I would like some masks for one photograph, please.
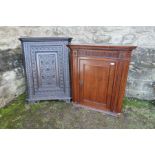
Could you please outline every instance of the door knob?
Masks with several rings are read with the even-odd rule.
[[[110,65],[115,65],[115,63],[110,63]]]

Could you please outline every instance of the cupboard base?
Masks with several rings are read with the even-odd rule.
[[[105,110],[102,110],[94,108],[87,106],[83,105],[73,102],[72,101],[73,106],[83,108],[87,110],[90,110],[103,113],[109,115],[116,117],[118,117],[123,113],[117,113]]]

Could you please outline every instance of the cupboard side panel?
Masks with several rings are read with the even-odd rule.
[[[115,108],[115,112],[116,112],[120,113],[122,109],[123,99],[125,94],[125,90],[127,81],[129,66],[129,61],[124,61],[126,62],[122,62],[123,64],[122,63],[123,67],[121,79],[119,90],[119,95],[117,101],[116,107]]]
[[[111,66],[110,65],[109,72],[109,78],[108,82],[107,95],[107,99],[106,100],[107,104],[107,108],[110,109],[111,109],[111,102],[113,91],[114,80],[115,74],[116,66],[116,62],[113,62],[115,65]]]
[[[115,83],[114,92],[115,90],[114,95],[114,97],[112,103],[113,106],[112,109],[113,112],[116,112],[116,108],[118,103],[117,104],[120,92],[119,91],[121,83],[123,68],[124,68],[123,65],[123,63],[122,62],[118,62],[117,66],[117,70],[114,83]],[[119,104],[121,104],[120,102]]]
[[[71,50],[71,80],[72,92],[71,90],[72,94],[72,101],[76,103],[78,103],[79,99],[79,94],[78,96],[79,92],[78,77],[78,62],[77,51],[75,50]]]
[[[123,61],[119,61],[117,64],[115,75],[113,90],[112,98],[111,103],[112,103],[111,106],[111,110],[114,112],[120,113],[121,111],[123,99],[125,92],[126,84],[128,69],[129,61],[125,61],[121,60]]]
[[[24,70],[25,68],[26,79],[27,95],[28,99],[27,97],[27,100],[30,101],[34,99],[35,92],[34,94],[34,87],[32,71],[31,55],[30,54],[30,43],[26,42],[22,42],[23,47],[21,48],[23,48],[24,58],[25,65],[23,66],[25,66]]]

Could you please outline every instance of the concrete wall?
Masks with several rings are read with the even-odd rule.
[[[115,26],[97,27],[82,27],[76,26],[78,27],[0,27],[0,108],[6,104],[16,96],[17,96],[25,91],[25,86],[23,70],[22,61],[22,55],[20,43],[18,38],[22,36],[42,36],[54,37],[61,36],[68,37],[73,37],[72,43],[91,44],[116,45],[137,45],[138,47],[133,53],[129,73],[126,91],[126,95],[129,97],[134,97],[142,99],[151,100],[155,100],[155,89],[152,85],[152,82],[155,81],[155,27],[119,27]]]

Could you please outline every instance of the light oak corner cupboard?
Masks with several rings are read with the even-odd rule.
[[[106,111],[112,114],[116,114],[121,113],[122,107],[122,103],[125,92],[126,83],[127,79],[129,66],[131,55],[132,50],[136,48],[136,46],[108,46],[86,45],[67,45],[71,50],[70,56],[71,72],[71,79],[72,99],[74,104],[77,105],[92,108],[94,109]]]

